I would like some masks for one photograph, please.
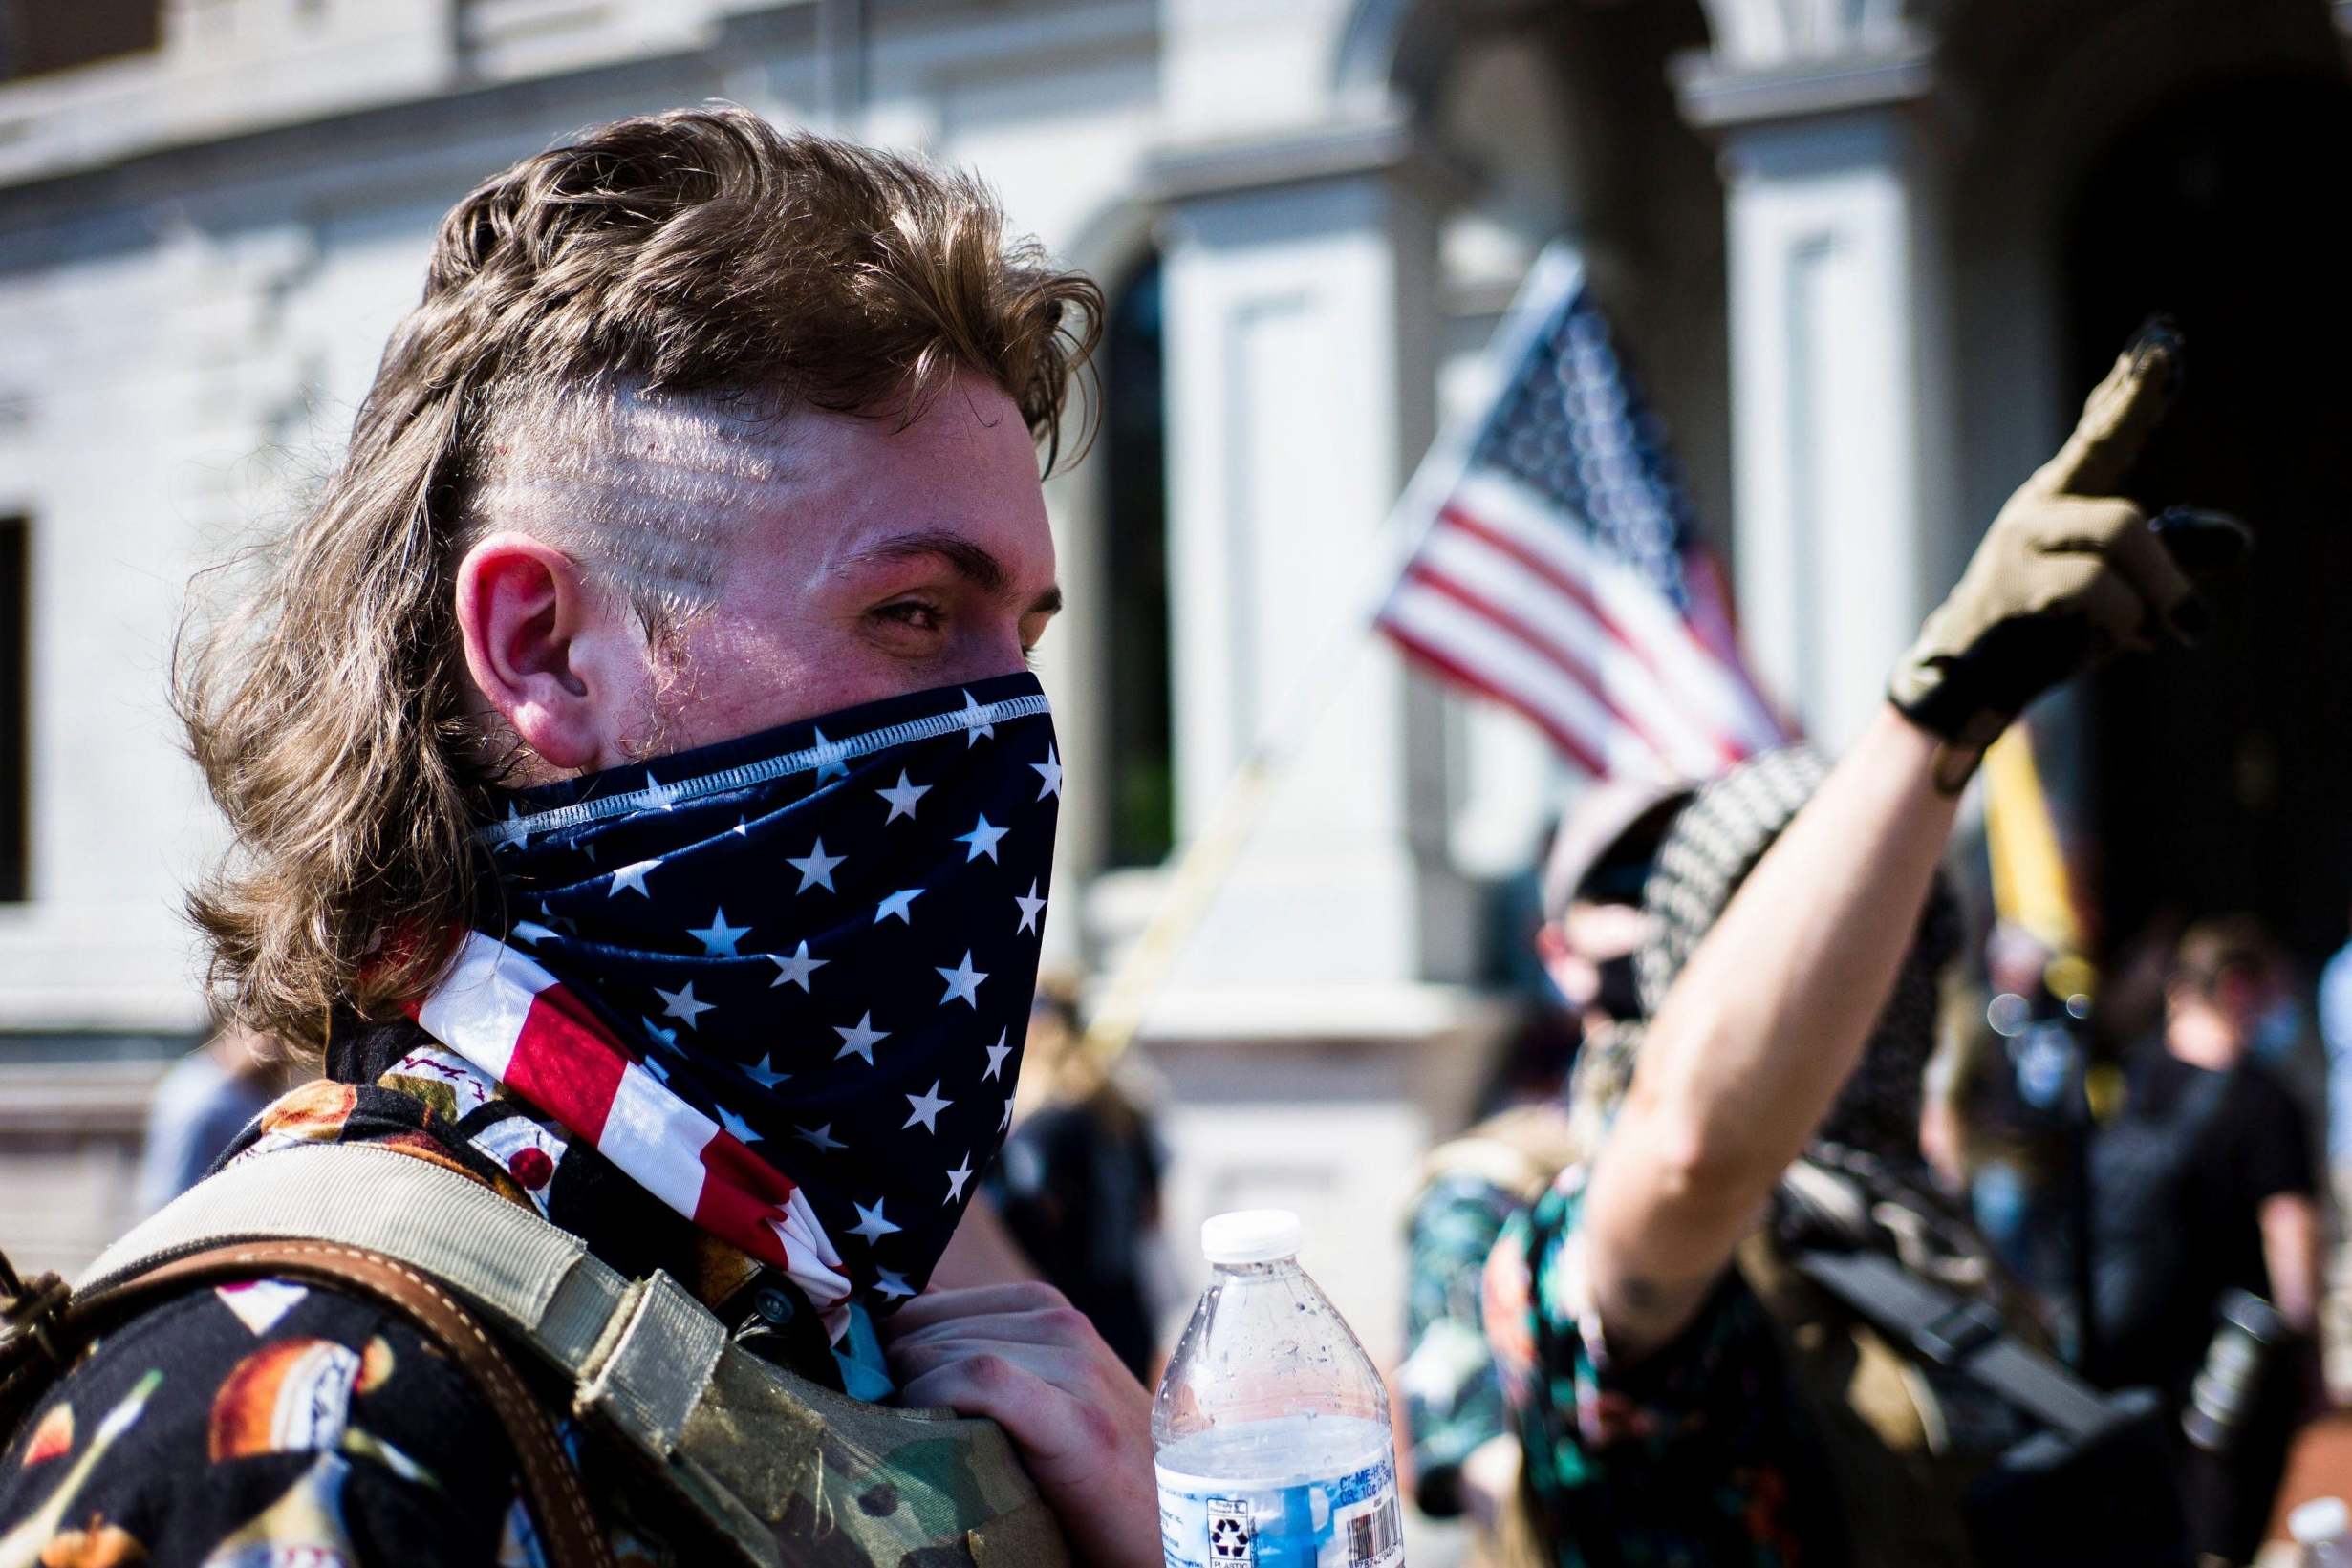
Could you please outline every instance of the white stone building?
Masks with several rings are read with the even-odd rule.
[[[1541,245],[1571,238],[1680,446],[1697,505],[1731,558],[1747,637],[1765,685],[1831,742],[1870,710],[1884,669],[2012,483],[2046,452],[2092,368],[2165,286],[2165,258],[2214,243],[2193,221],[2199,156],[2226,199],[2266,161],[2306,182],[2314,211],[2341,203],[2344,39],[2325,0],[20,0],[0,4],[0,1236],[34,1263],[72,1259],[119,1218],[125,1128],[162,1049],[203,1024],[179,891],[219,842],[165,707],[169,641],[189,574],[290,509],[301,477],[330,462],[391,323],[415,297],[435,221],[471,183],[585,122],[709,98],[980,168],[1024,227],[1104,280],[1121,308],[1103,447],[1049,489],[1072,607],[1045,648],[1069,767],[1055,939],[1068,958],[1100,961],[1153,904],[1166,845],[1198,829],[1254,734],[1321,682],[1321,718],[1146,1030],[1145,1054],[1171,1092],[1176,1237],[1209,1210],[1268,1199],[1307,1213],[1316,1267],[1377,1349],[1397,1338],[1396,1214],[1421,1146],[1461,1119],[1498,1023],[1487,891],[1530,855],[1563,780],[1519,720],[1457,702],[1377,647],[1335,659],[1387,545],[1385,514]],[[2314,869],[2263,883],[2264,907],[2303,919],[2352,851],[2330,843]],[[2228,688],[2271,733],[2273,782],[2311,762],[2260,716],[2305,698]],[[2142,242],[2119,242],[2104,192],[2153,189]],[[2165,742],[2105,739],[2101,757],[2161,763]],[[2239,300],[2250,262],[2195,285]],[[2104,287],[2119,254],[2142,270]]]

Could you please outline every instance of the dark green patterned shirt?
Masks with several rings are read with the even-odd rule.
[[[1407,1355],[1397,1373],[1417,1502],[1424,1512],[1447,1516],[1460,1512],[1459,1467],[1479,1445],[1514,1431],[1482,1324],[1481,1278],[1489,1254],[1509,1217],[1522,1206],[1519,1194],[1473,1172],[1450,1171],[1431,1181],[1416,1201],[1408,1221]]]

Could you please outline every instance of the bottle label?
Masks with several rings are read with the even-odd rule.
[[[1393,1461],[1385,1454],[1371,1464],[1332,1478],[1280,1481],[1219,1479],[1157,1468],[1160,1522],[1167,1568],[1402,1568],[1405,1559]]]

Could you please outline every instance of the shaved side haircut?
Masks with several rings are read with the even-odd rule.
[[[491,413],[452,547],[456,557],[497,528],[516,528],[568,549],[625,594],[650,634],[665,630],[703,606],[719,584],[732,532],[748,516],[780,510],[794,476],[781,428],[785,411],[738,397],[650,392],[636,379],[608,378],[591,385],[541,393]]]

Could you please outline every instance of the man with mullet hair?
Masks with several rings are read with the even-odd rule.
[[[1047,703],[1025,660],[1061,601],[1040,482],[1059,449],[1067,384],[1099,335],[1099,290],[1003,233],[994,202],[972,179],[713,108],[609,123],[488,180],[444,221],[421,301],[395,332],[339,472],[273,556],[258,595],[193,644],[179,683],[194,753],[236,835],[233,856],[193,900],[224,1012],[325,1070],[267,1108],[205,1182],[102,1257],[60,1313],[55,1291],[2,1279],[32,1325],[0,1359],[0,1430],[19,1433],[0,1479],[0,1568],[39,1563],[1157,1563],[1147,1395],[1080,1315],[1044,1285],[925,1289],[1005,1129],[1035,977],[1062,778]]]

